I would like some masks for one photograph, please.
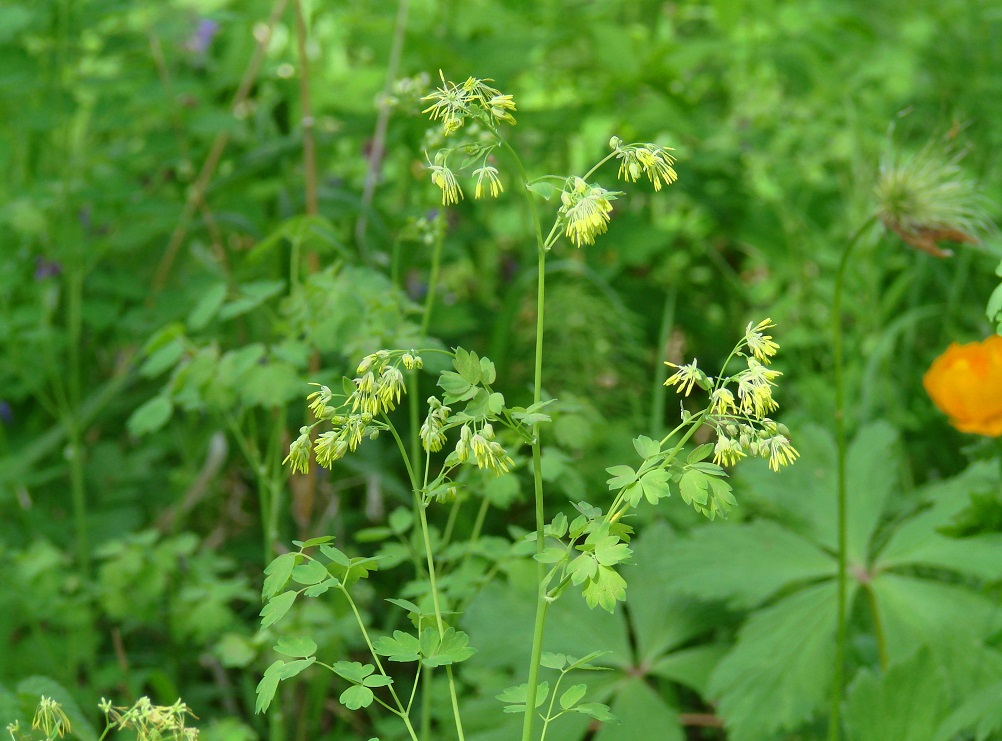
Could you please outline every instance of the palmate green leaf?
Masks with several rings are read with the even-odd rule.
[[[684,502],[691,505],[695,503],[699,505],[706,505],[708,501],[708,490],[709,484],[708,477],[700,471],[693,469],[688,469],[681,477],[679,481],[679,488],[680,494]]]
[[[952,741],[965,731],[968,735],[973,732],[976,741],[988,741],[1002,736],[1002,682],[986,686],[970,696],[946,718],[933,735],[933,741]]]
[[[437,631],[433,628],[427,628],[422,634],[422,642],[423,663],[428,666],[444,666],[463,662],[475,654],[477,649],[468,646],[469,637],[465,632],[457,631],[450,626],[444,632],[440,639]],[[434,636],[430,650],[426,650],[424,638],[430,630]]]
[[[438,384],[450,398],[460,401],[465,401],[473,397],[478,388],[465,379],[459,374],[452,371],[443,371],[440,375]]]
[[[639,677],[632,677],[625,681],[611,702],[611,707],[605,711],[612,716],[612,722],[607,720],[595,736],[595,741],[634,741],[638,739],[655,738],[659,741],[684,741],[686,736],[678,718],[678,711],[667,702],[664,696],[653,689],[650,684]]]
[[[745,489],[758,508],[780,520],[792,530],[832,552],[836,551],[837,529],[835,501],[836,483],[836,449],[831,435],[821,427],[806,426],[797,432],[796,446],[801,455],[796,465],[777,473],[769,471],[764,461],[748,461],[737,469],[736,476],[746,483]],[[848,557],[851,562],[863,563],[867,561],[869,544],[887,499],[895,484],[898,469],[897,434],[889,424],[879,422],[864,427],[850,445],[847,461]]]
[[[693,529],[688,537],[671,541],[664,548],[664,581],[666,586],[703,599],[723,600],[735,607],[754,607],[786,587],[834,575],[837,565],[832,557],[803,538],[768,520],[757,520],[746,524],[713,524]]]
[[[891,660],[898,660],[909,655],[915,647],[946,633],[977,639],[992,635],[1002,629],[1002,611],[994,601],[986,598],[974,591],[961,586],[890,573],[881,573],[873,578],[867,587],[874,592],[876,606],[885,637],[887,651]]]
[[[495,698],[506,704],[504,712],[524,712],[528,696],[528,683],[508,687],[501,691]],[[538,708],[542,706],[546,699],[549,693],[549,681],[543,681],[537,684],[535,707]]]
[[[928,650],[923,648],[906,660],[891,664],[882,676],[866,669],[857,674],[847,691],[845,717],[849,737],[855,741],[886,741],[890,739],[907,739],[911,741],[933,741],[937,728],[945,719],[951,707],[949,694],[944,689],[947,683],[945,675]]]
[[[836,588],[833,581],[804,589],[754,613],[741,629],[735,647],[720,663],[712,674],[708,688],[710,698],[719,701],[718,712],[724,718],[732,741],[758,741],[778,731],[799,726],[827,703],[831,677],[830,669],[834,656],[834,639],[836,620]]]
[[[364,679],[375,671],[375,667],[370,664],[362,664],[358,662],[338,661],[332,667],[335,673],[345,679],[354,683],[362,683]]]

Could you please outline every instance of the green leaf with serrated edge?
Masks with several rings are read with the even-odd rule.
[[[570,538],[575,540],[583,534],[588,525],[588,520],[583,516],[576,517],[570,524],[568,532]]]
[[[403,507],[398,507],[391,512],[387,520],[390,527],[395,533],[400,534],[408,532],[413,524],[414,516],[411,509]]]
[[[704,474],[696,470],[690,469],[683,474],[679,481],[679,489],[682,499],[688,504],[706,505],[708,500],[708,479]]]
[[[393,638],[383,636],[373,642],[374,651],[381,656],[387,656],[391,661],[406,662],[418,661],[421,657],[421,643],[417,637],[398,630],[393,633]]]
[[[533,558],[540,563],[544,563],[548,564],[560,562],[565,557],[567,552],[564,548],[554,547],[548,547],[541,552],[534,554]]]
[[[494,363],[485,357],[480,359],[479,363],[483,382],[489,385],[494,383],[496,379],[496,369]]]
[[[256,688],[257,697],[255,707],[256,714],[266,711],[270,705],[273,699],[281,679],[281,670],[286,663],[282,660],[277,660],[270,665],[265,671],[263,676]]]
[[[332,542],[336,537],[331,536],[320,536],[308,539],[309,540],[303,541],[293,540],[292,543],[302,550]]]
[[[504,395],[498,392],[493,392],[488,398],[488,407],[490,414],[495,416],[500,415],[504,408],[505,402]]]
[[[314,654],[317,649],[317,644],[311,639],[307,637],[299,637],[295,638],[287,637],[281,637],[273,648],[277,653],[294,658],[305,658]]]
[[[628,544],[622,543],[618,537],[610,535],[596,539],[593,544],[594,548],[595,557],[599,564],[605,566],[612,566],[621,563],[626,562],[630,559],[632,552]]]
[[[280,672],[282,680],[288,679],[297,675],[316,662],[316,656],[310,656],[309,658],[301,659],[294,661],[285,663]]]
[[[778,474],[768,469],[764,461],[744,461],[734,472],[746,485],[740,489],[783,521],[788,528],[804,535],[818,545],[832,552],[837,552],[836,449],[832,436],[820,427],[806,425],[797,431],[796,446],[801,456],[796,464]],[[847,453],[847,556],[850,563],[866,563],[869,558],[869,545],[888,497],[895,488],[900,467],[897,462],[900,455],[896,431],[884,421],[865,426],[852,442]]]
[[[664,569],[661,577],[665,586],[704,599],[726,600],[729,605],[736,608],[753,607],[782,590],[796,584],[834,576],[836,565],[834,558],[803,538],[768,520],[757,520],[751,523],[737,524],[724,523],[693,528],[688,537],[668,541],[663,548]]]
[[[713,672],[708,689],[710,697],[719,701],[718,711],[737,737],[752,739],[769,738],[782,731],[798,727],[826,705],[831,681],[831,667],[835,652],[836,590],[834,582],[826,582],[797,592],[753,614],[741,629],[735,646]],[[771,708],[769,713],[761,713],[763,707]]]
[[[460,347],[457,347],[455,353],[453,364],[457,372],[465,381],[471,385],[478,385],[482,379],[482,372],[480,364],[480,359],[475,352],[467,351]]]
[[[637,480],[637,472],[632,468],[625,465],[617,465],[605,469],[612,476],[607,482],[609,489],[614,491],[628,486]]]
[[[648,459],[661,453],[660,443],[646,436],[640,435],[632,441],[634,448],[641,458]]]
[[[330,578],[322,582],[309,587],[303,591],[303,594],[308,597],[317,597],[340,585],[340,580],[336,578]]]
[[[996,600],[989,599],[970,589],[954,584],[941,583],[915,577],[885,572],[877,574],[869,583],[875,599],[876,608],[885,634],[887,656],[893,661],[909,656],[915,646],[928,642],[928,637],[949,633],[956,637],[963,636],[981,640],[1002,630],[1002,614]]]
[[[582,592],[589,607],[599,606],[611,613],[614,609],[617,602],[625,600],[626,592],[626,582],[613,568],[606,566],[599,566],[595,576],[585,584]]]
[[[540,659],[541,666],[559,671],[563,669],[567,662],[567,658],[564,654],[548,652],[542,652]]]
[[[999,700],[1002,695],[1002,681],[982,688],[965,698],[961,704],[941,724],[933,737],[933,741],[950,741],[961,736],[964,731],[967,738],[973,732],[977,741],[986,741],[1002,736],[1002,704]]]
[[[320,548],[321,553],[333,562],[341,566],[346,567],[350,566],[351,561],[348,556],[338,549],[332,546],[322,545]]]
[[[287,591],[273,597],[268,601],[260,612],[261,619],[261,627],[265,628],[275,623],[283,617],[291,607],[295,600],[297,595],[296,591]]]
[[[446,394],[453,397],[461,397],[475,389],[475,385],[471,383],[458,374],[452,371],[442,371],[437,385],[441,387]]]
[[[312,585],[320,583],[331,576],[324,565],[318,561],[314,560],[309,560],[306,562],[295,566],[292,571],[291,578],[296,582],[303,585]]]
[[[354,685],[343,692],[339,697],[339,702],[350,710],[356,710],[367,707],[374,701],[374,694],[371,689],[362,685]]]
[[[587,684],[575,684],[570,687],[561,694],[559,702],[562,709],[567,710],[577,704],[584,696],[587,691]]]
[[[639,483],[642,488],[644,496],[649,503],[656,505],[661,498],[665,498],[670,496],[669,477],[667,472],[662,469],[655,469],[644,474],[641,478]]]
[[[364,665],[358,662],[339,661],[334,663],[332,667],[335,673],[351,682],[361,683],[367,675],[368,676],[375,671],[375,666],[368,664]]]
[[[374,674],[367,677],[363,680],[363,685],[367,687],[374,688],[382,687],[391,685],[393,682],[392,678],[378,674]]]
[[[714,447],[714,443],[705,443],[692,450],[687,457],[686,462],[690,465],[698,463],[704,460],[712,454]]]
[[[420,608],[414,603],[404,599],[392,598],[387,598],[386,601],[405,610],[410,613],[421,615],[422,613]]]
[[[848,737],[854,739],[907,739],[911,741],[932,741],[936,728],[947,716],[951,707],[950,699],[945,689],[947,684],[945,676],[928,651],[923,649],[918,651],[905,661],[891,664],[881,677],[867,668],[858,673],[847,690],[844,716]]]

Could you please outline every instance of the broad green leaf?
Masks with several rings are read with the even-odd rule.
[[[690,648],[686,648],[661,656],[652,666],[649,673],[689,687],[705,697],[708,682],[713,671],[730,647],[723,644],[702,644]]]
[[[718,712],[725,719],[732,741],[755,741],[771,737],[779,731],[797,727],[826,705],[831,678],[836,620],[836,589],[834,583],[825,583],[804,589],[752,614],[741,630],[734,648],[718,665],[711,677],[708,689],[711,698],[719,701]]]
[[[414,515],[411,509],[404,507],[398,507],[391,512],[387,520],[389,527],[395,533],[400,534],[407,533],[413,524]]]
[[[488,400],[488,409],[490,414],[495,416],[500,415],[504,408],[505,402],[504,395],[498,392],[494,392],[489,395]]]
[[[933,737],[934,741],[950,741],[959,737],[962,732],[974,732],[977,741],[988,741],[1002,736],[1002,681],[985,687],[968,697],[963,702],[939,727]]]
[[[541,552],[533,555],[533,558],[540,563],[556,563],[560,561],[565,557],[567,553],[566,549],[558,547],[548,547]]]
[[[1002,611],[995,602],[959,585],[942,583],[916,577],[884,572],[876,575],[868,585],[873,592],[885,638],[887,651],[891,660],[899,660],[911,654],[915,647],[929,641],[930,637],[950,632],[957,636],[964,635],[976,639],[992,635],[1002,628]]]
[[[940,568],[989,580],[997,579],[1002,573],[1002,534],[986,534],[963,538],[950,538],[931,530],[922,533],[918,527],[898,530],[881,553],[876,566],[883,569],[914,565]]]
[[[538,181],[526,185],[527,189],[540,196],[545,200],[549,200],[557,191],[555,185],[547,181]]]
[[[384,687],[393,684],[392,678],[379,674],[375,674],[367,676],[363,681],[364,686],[372,688]]]
[[[665,584],[671,587],[700,598],[725,600],[735,607],[753,607],[786,587],[835,575],[836,567],[834,558],[804,539],[769,520],[757,520],[746,524],[718,524],[701,526],[692,530],[689,538],[675,540],[665,546]]]
[[[521,703],[523,710],[528,697],[528,684],[524,683],[519,685],[507,687],[495,697],[503,703]],[[535,708],[541,707],[548,695],[549,691],[549,681],[543,681],[537,684]]]
[[[273,648],[277,653],[294,658],[305,658],[313,655],[317,649],[317,644],[311,639],[307,637],[299,637],[295,638],[287,637],[281,637]]]
[[[686,736],[678,718],[678,711],[670,705],[665,696],[657,691],[646,681],[639,677],[629,677],[623,683],[610,703],[611,707],[602,712],[601,707],[592,707],[593,703],[582,703],[578,709],[604,722],[595,737],[595,741],[635,741],[639,739],[656,739],[660,741],[684,741]]]
[[[130,434],[138,437],[160,430],[170,419],[173,412],[173,403],[169,396],[162,394],[153,397],[134,410],[125,423]]]
[[[297,369],[287,362],[270,359],[263,364],[259,364],[249,369],[239,385],[239,396],[242,402],[249,406],[257,406],[268,409],[285,406],[288,402],[301,397],[306,386]]]
[[[567,657],[563,654],[543,651],[541,655],[540,660],[541,666],[560,671],[567,663]]]
[[[589,553],[585,553],[575,558],[567,567],[567,571],[571,575],[573,584],[577,585],[593,577],[598,569],[598,565],[593,555]]]
[[[298,583],[304,585],[312,585],[317,584],[327,579],[330,575],[326,567],[321,562],[314,560],[309,560],[294,567],[291,575],[293,580]]]
[[[927,650],[921,650],[907,660],[892,664],[881,677],[866,668],[857,675],[847,691],[845,718],[849,738],[855,741],[886,741],[890,739],[907,739],[911,741],[933,741],[937,727],[945,720],[951,706],[950,699],[944,688],[946,681],[942,671]]]
[[[296,591],[287,591],[271,598],[260,612],[261,619],[261,627],[265,628],[275,623],[283,617],[291,607],[295,600],[297,595]]]
[[[331,560],[334,563],[344,567],[350,566],[351,560],[349,557],[340,550],[335,547],[327,545],[321,545],[320,548],[321,553]]]
[[[449,626],[439,640],[435,631],[436,642],[433,649],[429,652],[422,651],[424,654],[423,663],[428,666],[442,666],[463,662],[476,653],[476,649],[468,646],[469,638],[465,632],[457,631]],[[422,648],[424,648],[424,637],[428,630],[434,631],[434,629],[427,629],[422,635]]]
[[[339,697],[339,702],[350,710],[356,710],[367,707],[374,701],[374,694],[371,689],[363,685],[354,685],[343,692]]]

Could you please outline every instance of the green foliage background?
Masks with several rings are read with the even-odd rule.
[[[584,251],[562,243],[551,262],[545,387],[559,399],[545,471],[554,502],[601,496],[607,467],[625,458],[634,429],[670,425],[679,411],[660,396],[662,343],[673,361],[697,354],[704,368],[718,365],[747,321],[772,316],[783,351],[782,415],[804,459],[774,481],[751,471],[738,476],[740,509],[728,524],[702,524],[683,507],[665,506],[640,528],[646,563],[625,614],[558,618],[617,640],[601,692],[629,724],[599,730],[598,739],[633,738],[631,727],[664,727],[664,738],[820,738],[832,601],[831,305],[837,260],[848,237],[873,209],[872,188],[882,156],[944,138],[967,152],[962,169],[979,183],[993,221],[1002,219],[1002,11],[990,0],[743,2],[415,0],[407,4],[399,66],[388,72],[400,8],[381,2],[304,3],[320,214],[307,217],[299,61],[291,5],[279,18],[242,103],[232,106],[274,4],[257,0],[11,0],[0,7],[0,590],[0,718],[14,718],[46,676],[87,712],[101,696],[185,698],[211,738],[393,738],[393,731],[339,711],[320,681],[284,689],[280,711],[254,717],[254,691],[274,637],[257,632],[261,571],[275,541],[378,527],[407,493],[390,452],[365,452],[310,489],[286,478],[279,464],[304,417],[307,381],[334,382],[368,352],[418,339],[432,256],[421,221],[441,206],[422,164],[427,123],[404,92],[391,110],[373,198],[365,195],[381,95],[389,78],[486,76],[518,102],[517,147],[540,172],[576,172],[605,152],[610,135],[676,147],[679,182],[657,196],[644,184],[620,201],[608,234]],[[851,264],[845,320],[849,425],[859,435],[851,494],[863,519],[853,525],[856,571],[847,725],[854,739],[999,738],[1002,725],[991,691],[1002,679],[1000,586],[1002,513],[996,448],[950,429],[922,391],[921,373],[949,342],[979,339],[992,331],[982,313],[1002,250],[996,234],[942,262],[874,232]],[[431,336],[442,345],[475,348],[494,359],[506,395],[525,395],[532,368],[533,261],[523,211],[508,194],[496,203],[464,201],[449,212]],[[494,698],[523,645],[502,652],[488,616],[504,611],[514,631],[525,620],[521,574],[512,566],[471,603],[467,630],[482,641],[483,663],[466,678],[471,702],[484,701],[482,738],[508,738]],[[329,652],[349,654],[359,647],[336,606],[304,608],[294,619]],[[490,534],[530,522],[518,480],[494,486],[491,497],[516,503]],[[226,145],[206,179],[202,206],[184,209],[215,143]],[[924,698],[924,722],[908,726],[905,693]],[[557,627],[552,650],[591,651],[560,643],[576,629]],[[366,607],[391,629],[393,616],[375,599]],[[794,645],[802,615],[818,623]]]

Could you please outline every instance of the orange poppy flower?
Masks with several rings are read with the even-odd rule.
[[[964,432],[995,437],[1002,435],[1002,337],[993,335],[983,341],[960,345],[953,342],[942,355],[935,359],[923,378],[923,385],[936,406],[949,416],[951,425]]]

